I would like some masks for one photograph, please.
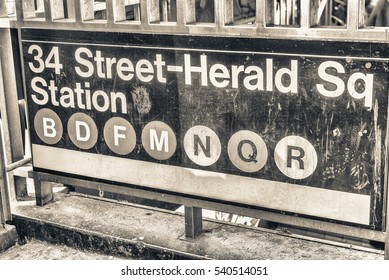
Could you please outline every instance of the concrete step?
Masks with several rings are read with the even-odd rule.
[[[12,206],[13,217],[12,224],[16,227],[21,241],[26,241],[30,239],[37,239],[93,251],[123,258],[138,259],[214,259],[227,260],[231,259],[252,260],[266,259],[271,260],[383,260],[384,256],[382,251],[311,238],[305,238],[295,234],[249,226],[238,225],[210,220],[204,220],[203,225],[203,233],[197,239],[186,239],[184,233],[185,227],[183,214],[168,210],[164,210],[132,204],[127,202],[104,199],[79,194],[72,193],[56,193],[54,201],[43,207],[36,206],[34,198],[24,201],[19,201]]]
[[[4,228],[1,224],[0,226],[0,252],[3,252],[11,247],[15,245],[18,239],[17,231],[15,226],[8,225],[4,225]]]

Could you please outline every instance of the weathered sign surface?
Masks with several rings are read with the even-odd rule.
[[[123,184],[134,184],[160,190],[250,206],[382,229],[382,216],[386,151],[388,92],[388,53],[384,44],[252,39],[62,31],[34,30],[22,30],[23,50],[34,168],[47,172],[61,173]]]

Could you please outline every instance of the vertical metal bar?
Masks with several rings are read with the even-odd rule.
[[[0,18],[8,17],[8,13],[7,9],[6,0],[0,0]]]
[[[323,14],[326,14],[326,9],[328,6],[328,0],[320,0],[322,1],[317,1],[321,3],[319,3],[317,15],[318,21],[319,22],[321,21]]]
[[[320,21],[320,18],[318,14],[319,12],[320,0],[310,0],[311,3],[310,8],[310,21],[309,23],[311,28],[313,26],[318,26]]]
[[[50,0],[35,0],[36,5],[35,8],[36,11],[40,11],[44,10],[44,2],[48,1]]]
[[[385,247],[384,258],[385,260],[389,260],[389,206],[388,208],[389,200],[389,195],[387,175],[386,175],[385,186],[384,199],[385,197],[384,203],[384,207],[383,214],[384,212],[383,218],[383,222],[385,222],[384,226],[385,228],[386,235],[385,242]],[[387,170],[387,165],[386,168]]]
[[[365,0],[359,0],[359,7],[358,18],[359,16],[358,23],[358,28],[365,27]],[[351,4],[349,0],[348,2],[348,5]]]
[[[389,260],[389,205],[389,196],[388,185],[386,185],[385,199],[386,203],[384,203],[384,207],[386,207],[386,215],[384,215],[385,227],[386,238],[385,239],[385,249],[384,258],[385,260]],[[386,182],[387,184],[387,179]]]
[[[74,0],[64,0],[64,8],[65,18],[74,19],[75,17],[74,5]]]
[[[385,260],[389,260],[389,173],[388,175],[389,169],[389,160],[387,155],[389,151],[389,137],[388,133],[389,129],[389,120],[387,121],[386,128],[387,133],[385,141],[385,154],[386,152],[385,161],[384,183],[383,201],[382,220],[383,228],[385,231],[386,235],[384,247],[384,258]],[[389,114],[389,105],[387,108],[387,119],[388,120]],[[388,99],[389,101],[389,96]]]
[[[186,1],[178,0],[175,3],[176,18],[177,26],[181,26],[181,27],[185,26],[186,22],[186,17],[187,9],[186,11],[187,6]]]
[[[3,146],[2,131],[2,126],[0,123],[0,225],[4,225],[6,221],[11,219],[11,214],[10,203],[8,193],[7,174],[5,168],[5,162]]]
[[[285,19],[286,10],[285,9],[285,0],[281,0],[280,3],[280,23],[281,25],[285,25],[286,24]]]
[[[74,13],[74,18],[77,24],[78,23],[82,23],[83,21],[83,14],[81,10],[82,10],[82,1],[84,0],[72,0],[74,5],[73,6],[71,9],[72,10],[71,13]]]
[[[234,22],[234,0],[224,0],[225,4],[224,5],[224,12],[225,24],[228,25],[233,24]]]
[[[275,5],[274,0],[268,0],[264,1],[261,1],[262,5],[257,7],[263,7],[264,4],[265,6],[265,10],[264,8],[265,16],[265,26],[268,25],[274,25],[275,15]],[[257,8],[257,12],[261,11]],[[258,6],[258,2],[257,0],[257,4]]]
[[[215,25],[219,28],[223,27],[224,25],[224,18],[223,5],[223,1],[207,0],[210,1],[214,1],[214,17]]]
[[[17,18],[18,22],[22,22],[24,20],[23,9],[23,3],[20,1],[15,1],[14,5],[16,18]]]
[[[159,0],[147,0],[147,1],[149,5],[148,9],[149,13],[149,19],[148,23],[155,23],[160,21],[160,13]]]
[[[176,22],[177,20],[177,5],[176,0],[169,0],[169,14],[168,21]]]
[[[125,1],[126,0],[114,0],[113,3],[114,22],[119,22],[126,21]],[[135,14],[135,11],[134,12]]]
[[[196,9],[195,0],[187,0],[189,1],[184,1],[186,2],[186,6],[185,10],[186,14],[186,24],[195,23],[196,21]],[[184,2],[183,0],[182,2]]]
[[[18,2],[22,2],[21,9],[23,15],[23,19],[29,19],[36,18],[35,5],[34,0],[26,0],[22,1],[15,1],[15,3]],[[14,7],[17,8],[17,7],[18,6]]]
[[[301,0],[300,5],[300,23],[301,29],[309,29],[310,27],[318,25],[318,14],[319,0]]]
[[[3,224],[11,218],[11,214],[9,197],[8,188],[6,168],[5,157],[3,138],[3,132],[2,125],[0,122],[0,223]],[[0,93],[1,97],[0,100],[3,101],[4,97],[4,85],[3,81],[2,66],[1,68],[2,62],[0,57]],[[0,111],[0,116],[3,118],[6,114],[1,106]]]
[[[63,0],[46,0],[45,2],[44,0],[44,5],[45,15],[46,21],[51,22],[58,19],[62,19],[65,18],[64,11],[64,5]]]
[[[112,1],[106,1],[106,15],[107,25],[113,27],[114,21],[115,23],[114,6],[114,1],[110,0]]]
[[[357,4],[356,1],[348,1],[347,6],[347,21],[346,19],[347,25],[347,29],[353,31],[357,31],[361,26],[362,28],[364,20],[363,17],[364,7],[362,2],[364,1],[362,0],[357,0]]]
[[[261,29],[261,28],[263,29],[266,25],[266,9],[268,8],[267,5],[267,1],[260,0],[256,0],[256,5],[255,18],[256,16],[255,22],[257,27]]]
[[[48,22],[52,22],[53,20],[53,15],[52,13],[53,11],[51,7],[52,6],[52,2],[51,0],[47,0],[45,1],[44,2],[45,20]]]
[[[319,25],[331,26],[331,18],[332,10],[330,9],[331,7],[331,3],[328,3],[333,1],[323,0],[321,0],[326,2],[325,3],[323,14],[325,16],[318,16],[319,18]],[[322,5],[322,3],[319,4]]]
[[[167,22],[168,20],[168,12],[169,14],[168,7],[168,1],[166,0],[159,0],[163,2],[162,3],[161,5],[162,11],[160,13],[161,16],[160,21],[162,21]]]
[[[300,5],[300,25],[301,29],[308,29],[310,26],[311,6],[311,1],[309,0],[301,0]],[[316,0],[312,0],[314,1]]]
[[[185,236],[188,238],[195,238],[201,234],[202,230],[202,208],[192,207],[185,206]]]
[[[141,1],[140,2],[140,17],[141,25],[144,26],[144,27],[149,25],[148,10],[148,0],[143,0]]]
[[[140,4],[136,4],[135,6],[134,4],[134,21],[140,21],[141,19],[141,12],[140,10],[141,8]]]
[[[388,208],[389,200],[389,194],[387,180],[386,181],[386,203],[384,203],[384,209],[386,209],[386,213],[385,226],[386,237],[385,240],[385,247],[384,258],[385,260],[389,260],[389,206]]]
[[[81,17],[82,21],[85,21],[92,20],[95,18],[94,13],[94,1],[92,0],[76,0],[76,2],[79,2],[81,6],[80,9],[81,13]],[[77,6],[76,9],[77,11]]]

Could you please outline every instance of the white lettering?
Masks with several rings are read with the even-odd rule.
[[[121,103],[121,110],[123,114],[127,114],[127,109],[126,96],[121,92],[112,92],[110,93],[111,97],[111,103],[112,109],[110,110],[114,113],[118,112],[117,111],[117,101],[118,99]]]
[[[157,71],[157,80],[161,83],[166,83],[166,77],[163,77],[163,66],[167,65],[166,64],[166,62],[162,60],[162,55],[158,54],[156,56],[156,60],[154,62],[155,67],[156,65]]]
[[[101,51],[96,51],[96,57],[95,55],[94,60],[96,63],[97,69],[97,73],[98,77],[103,78],[105,78],[106,77],[104,72],[103,71],[103,65],[104,59],[101,55]]]
[[[221,88],[222,88],[226,87],[229,83],[230,76],[228,71],[227,67],[221,64],[214,64],[210,69],[209,75],[211,83],[216,87]],[[223,79],[223,80],[219,82],[217,79]]]
[[[349,93],[353,98],[358,99],[364,99],[365,106],[369,108],[372,108],[373,96],[373,81],[374,75],[372,74],[355,73],[350,76],[350,77],[347,84],[347,88]],[[358,80],[362,80],[364,83],[364,91],[360,93],[356,91],[356,87],[355,85]]]
[[[57,134],[57,132],[55,128],[55,122],[53,119],[45,117],[43,117],[43,133],[45,137],[54,138]]]
[[[43,105],[47,104],[49,100],[49,96],[47,92],[41,88],[36,85],[38,84],[39,82],[42,86],[47,87],[47,83],[46,82],[43,78],[39,77],[34,77],[31,81],[31,86],[33,91],[38,94],[42,95],[42,99],[38,99],[38,97],[34,94],[32,94],[32,99],[35,103],[39,105]]]
[[[232,88],[238,88],[239,82],[239,74],[242,72],[244,72],[244,66],[242,65],[238,66],[234,65],[233,64],[231,68],[232,70]]]
[[[76,137],[77,141],[86,142],[90,139],[90,129],[89,125],[85,122],[81,121],[75,121],[76,129]],[[81,127],[83,127],[85,132],[83,136],[81,133]]]
[[[276,87],[280,92],[285,93],[298,93],[298,64],[297,60],[291,60],[291,69],[286,68],[282,68],[277,71],[275,75],[275,83]],[[289,76],[290,82],[288,86],[285,86],[283,82],[283,76],[285,75]]]
[[[245,87],[249,90],[264,90],[263,76],[263,72],[262,69],[256,66],[250,66],[246,68],[245,73],[247,74],[251,74],[244,79],[243,83]],[[255,83],[251,83],[252,81],[256,81]],[[252,74],[250,73],[254,72],[254,74]]]
[[[192,85],[192,73],[200,73],[201,75],[201,85],[204,86],[208,86],[207,69],[207,56],[205,55],[201,55],[200,58],[200,66],[192,66],[191,63],[191,56],[188,54],[184,54],[185,72],[185,84],[188,85]]]
[[[273,91],[273,59],[266,59],[266,90],[270,92],[271,91]]]
[[[168,146],[169,148],[168,141],[168,131],[161,131],[161,136],[159,140],[158,138],[157,131],[154,129],[150,129],[150,150],[155,150],[155,145],[157,150],[158,151],[162,151],[162,150],[164,146],[164,152],[168,152]]]
[[[119,138],[124,139],[125,139],[125,134],[119,134],[119,131],[126,131],[126,127],[117,125],[114,125],[114,144],[115,146],[119,146]]]
[[[84,47],[80,47],[82,48],[78,48],[75,53],[75,58],[77,62],[83,66],[84,66],[88,69],[84,72],[80,67],[76,66],[75,69],[76,73],[80,76],[86,78],[90,77],[92,76],[94,72],[94,68],[93,63],[81,57],[82,54],[86,54],[88,56],[86,57],[92,58],[93,56],[92,52],[88,49]]]
[[[151,81],[154,77],[154,70],[153,66],[150,61],[143,59],[141,61],[140,59],[136,65],[136,72],[137,78],[141,81],[146,83]],[[150,74],[148,75],[143,75],[145,74]]]
[[[335,88],[332,90],[324,88],[326,87],[322,84],[317,84],[316,86],[319,92],[324,96],[334,98],[339,96],[342,95],[345,89],[345,85],[342,79],[333,75],[327,73],[326,70],[328,68],[335,68],[335,70],[339,73],[345,73],[345,69],[344,68],[340,63],[333,61],[326,61],[322,63],[321,63],[318,69],[318,74],[321,79],[327,82],[331,83],[335,85]]]
[[[117,66],[117,73],[120,79],[121,79],[124,81],[130,81],[134,76],[134,68],[133,63],[128,59],[126,58],[122,58],[118,61]]]

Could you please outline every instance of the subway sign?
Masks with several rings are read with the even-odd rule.
[[[328,42],[182,36],[39,30],[26,29],[22,31],[22,45],[34,170],[109,182],[124,185],[138,185],[154,189],[290,214],[316,218],[381,230],[387,158],[388,70],[388,54],[384,45],[363,43]]]

